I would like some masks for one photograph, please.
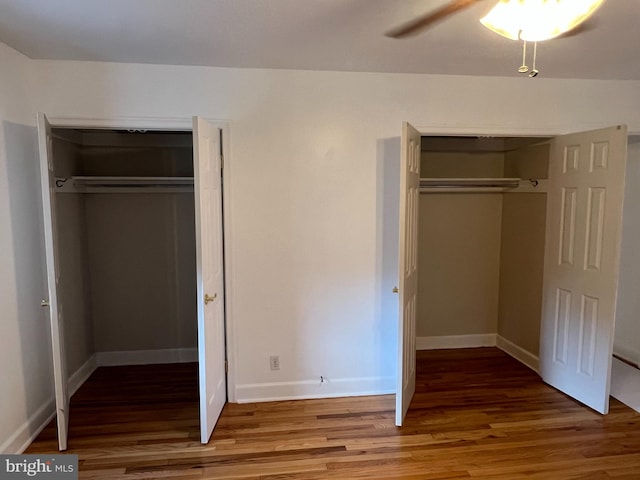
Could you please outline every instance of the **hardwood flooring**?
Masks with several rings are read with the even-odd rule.
[[[557,480],[640,479],[640,415],[612,398],[611,413],[603,417],[542,383],[536,374],[495,348],[418,352],[417,392],[403,428],[394,427],[394,396],[359,397],[252,404],[228,404],[208,445],[199,444],[196,364],[99,368],[72,399],[69,452],[79,454],[81,479],[243,479],[247,480],[396,479],[508,479]],[[54,421],[37,438],[26,453],[56,452]]]

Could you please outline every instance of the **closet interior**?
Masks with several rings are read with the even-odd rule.
[[[421,176],[417,326],[417,344],[420,349],[489,345],[496,344],[536,370],[540,345],[546,218],[546,192],[551,138],[422,137]],[[633,211],[640,197],[640,144],[637,137],[629,137],[619,289],[617,303],[614,355],[636,365],[640,362],[640,303],[632,292],[640,280],[640,256],[632,246],[640,240],[640,222]],[[612,382],[617,382],[614,368]]]
[[[178,132],[93,130],[54,128],[52,149],[54,158],[55,194],[54,230],[58,254],[58,300],[63,322],[64,351],[71,395],[97,366],[197,361],[196,271],[192,132]]]
[[[427,348],[446,337],[490,344],[497,334],[537,357],[542,294],[542,281],[546,208],[546,184],[550,143],[544,138],[443,137],[423,137],[421,165],[421,182],[419,246],[419,291],[417,327],[418,344],[423,343]]]

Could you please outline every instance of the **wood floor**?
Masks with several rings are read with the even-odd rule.
[[[384,396],[253,404],[227,404],[209,445],[199,444],[196,379],[197,368],[195,364],[100,368],[72,399],[69,452],[80,455],[80,478],[129,479],[243,479],[247,480],[330,479],[507,479],[511,480],[640,479],[640,415],[613,399],[609,416],[597,414],[542,383],[534,373],[495,348],[418,352],[417,392],[403,428],[394,427],[394,396]],[[26,453],[56,452],[54,422],[39,436]]]

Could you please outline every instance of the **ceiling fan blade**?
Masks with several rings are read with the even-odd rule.
[[[592,17],[579,24],[572,29],[558,36],[559,39],[566,38],[570,38],[586,32],[592,30],[596,28],[598,23],[594,17]]]
[[[417,18],[387,32],[385,35],[392,38],[402,38],[418,34],[421,31],[455,13],[470,7],[474,4],[482,0],[453,0],[439,8]]]

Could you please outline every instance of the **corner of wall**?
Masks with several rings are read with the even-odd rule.
[[[533,370],[537,373],[539,372],[539,357],[503,337],[498,334],[496,341],[496,346],[500,349]]]

